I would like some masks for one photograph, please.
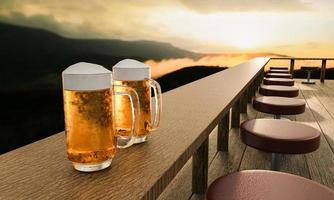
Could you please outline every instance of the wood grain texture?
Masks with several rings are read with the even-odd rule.
[[[253,96],[252,91],[252,89],[250,85],[247,89],[247,97],[248,103],[252,103]]]
[[[55,135],[0,156],[0,199],[52,199],[56,198],[61,199],[156,199],[205,140],[225,114],[255,78],[269,60],[268,58],[258,58],[199,80],[163,94],[164,106],[161,118],[161,127],[150,136],[148,143],[136,145],[131,148],[117,151],[111,167],[103,171],[92,173],[82,173],[75,171],[67,159],[64,132]]]
[[[290,73],[292,76],[293,78],[294,76],[294,71],[295,63],[295,59],[291,59],[290,63],[290,67],[289,70],[290,68]]]
[[[196,151],[193,156],[193,160],[192,181],[192,192],[196,194],[205,194],[207,186],[208,180],[208,151],[209,141],[207,138],[202,144]]]
[[[232,108],[231,126],[233,128],[238,128],[240,125],[240,109],[241,105],[240,100],[239,98],[234,104]]]
[[[328,61],[324,59],[323,58],[321,67],[320,80],[323,84],[324,83],[326,74],[326,61]]]
[[[241,98],[240,111],[242,113],[247,113],[247,102],[248,104],[247,96],[247,92],[244,92]]]
[[[301,84],[298,81],[297,85],[301,91],[302,95],[306,100],[307,106],[305,113],[297,116],[297,121],[307,124],[316,128],[322,132],[319,149],[317,151],[307,154],[306,153],[306,158],[310,173],[310,177],[314,180],[331,188],[334,189],[334,155],[329,142],[327,135],[332,133],[323,132],[326,130],[321,127],[322,121],[330,120],[331,117],[318,101],[317,97],[313,94],[314,86],[308,86]],[[319,84],[319,82],[316,83]]]
[[[228,151],[229,139],[229,135],[230,125],[229,127],[230,121],[230,112],[228,111],[223,117],[219,123],[218,124],[217,142],[217,151]]]

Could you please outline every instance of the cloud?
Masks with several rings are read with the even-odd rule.
[[[21,13],[17,12],[12,12],[5,16],[1,17],[1,21],[7,23],[24,26],[27,26],[36,28],[40,28],[54,32],[59,34],[63,36],[67,36],[69,37],[74,36],[78,38],[84,38],[91,37],[94,35],[96,37],[103,37],[100,33],[88,28],[89,24],[86,27],[69,23],[59,23],[55,17],[51,15],[44,15],[40,14],[31,16],[30,17],[26,16]]]
[[[168,73],[187,67],[196,66],[211,66],[230,67],[239,64],[256,57],[262,57],[271,56],[272,54],[265,53],[251,54],[242,53],[240,54],[220,54],[206,55],[198,59],[186,58],[168,59],[164,59],[160,61],[150,60],[145,61],[145,63],[152,67],[152,77],[156,78]]]
[[[260,11],[267,12],[272,11],[291,11],[310,10],[309,3],[303,2],[299,0],[213,0],[209,1],[197,0],[179,0],[187,7],[198,12],[203,13],[229,12]]]
[[[67,37],[84,38],[108,38],[132,40],[146,39],[159,40],[159,35],[164,35],[159,33],[159,28],[154,25],[150,24],[149,17],[150,12],[153,8],[171,4],[165,0],[158,3],[152,0],[148,0],[147,2],[131,0],[126,1],[118,0],[109,1],[105,0],[74,0],[68,1],[48,0],[43,1],[37,0],[27,0],[23,1],[17,0],[1,0],[0,15],[0,21],[14,24],[46,29]]]

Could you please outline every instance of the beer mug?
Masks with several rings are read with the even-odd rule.
[[[129,98],[131,114],[128,115],[132,132],[128,135],[131,137],[134,133],[135,114],[138,114],[139,105],[137,96],[134,91],[125,89],[121,92],[115,92],[112,83],[112,72],[99,65],[80,62],[69,67],[62,72],[65,127],[67,142],[67,155],[76,170],[86,172],[97,171],[109,167],[115,154],[116,148],[116,139],[114,121],[114,100],[115,96],[124,96]]]
[[[114,84],[133,88],[137,93],[139,98],[140,108],[140,113],[137,119],[139,123],[136,129],[134,139],[134,143],[141,143],[147,141],[147,135],[152,131],[158,128],[160,123],[161,103],[161,92],[160,85],[155,81],[151,78],[151,74],[150,67],[147,65],[138,61],[130,59],[126,59],[117,63],[113,68]],[[121,96],[115,98],[116,110],[115,120],[116,130],[118,137],[118,142],[122,142],[123,138],[126,138],[131,135],[130,129],[131,125],[128,115],[131,115],[130,110],[131,106],[128,100]],[[154,97],[151,102],[151,87],[154,93]],[[117,88],[116,90],[122,91],[124,88]]]

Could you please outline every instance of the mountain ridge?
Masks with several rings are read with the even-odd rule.
[[[200,54],[177,48],[168,43],[162,43],[144,40],[134,41],[113,40],[103,39],[77,39],[65,38],[49,31],[36,28],[31,28],[0,23],[0,36],[1,42],[0,55],[2,55],[0,73],[0,90],[9,89],[13,89],[24,86],[35,80],[41,79],[51,74],[59,74],[68,66],[81,61],[89,62],[99,64],[109,69],[120,60],[127,58],[131,58],[143,61],[151,59],[158,60],[166,58],[177,58],[190,57],[195,59],[201,57]]]

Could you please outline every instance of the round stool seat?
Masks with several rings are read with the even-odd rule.
[[[267,73],[266,76],[268,78],[285,78],[292,79],[292,75],[291,74],[277,73]]]
[[[270,70],[288,70],[288,67],[278,66],[272,66],[271,65]]]
[[[301,70],[310,71],[318,70],[321,68],[317,66],[301,66]]]
[[[292,86],[294,85],[294,81],[293,79],[285,78],[264,78],[263,83],[266,85],[277,85]]]
[[[289,70],[275,69],[271,69],[270,68],[269,73],[289,73]]]
[[[294,87],[287,86],[271,85],[261,85],[259,91],[260,94],[266,96],[273,96],[290,97],[296,97],[299,95],[299,91],[298,88]]]
[[[291,115],[300,114],[305,112],[305,106],[306,104],[304,100],[292,98],[280,97],[276,97],[264,96],[262,97],[258,97],[254,99],[253,103],[253,107],[257,110],[261,112],[277,115]]]
[[[246,170],[233,173],[226,176],[223,176],[215,180],[209,187],[207,191],[207,200],[284,200],[313,200],[317,199],[326,200],[330,200],[334,199],[334,191],[314,181],[298,176],[286,173],[266,170]]]
[[[240,129],[241,140],[247,145],[263,151],[274,153],[293,154],[299,154],[312,152],[319,148],[320,141],[320,137],[321,133],[316,129],[310,126],[300,123],[291,121],[271,119],[255,119],[246,121],[241,124]]]

